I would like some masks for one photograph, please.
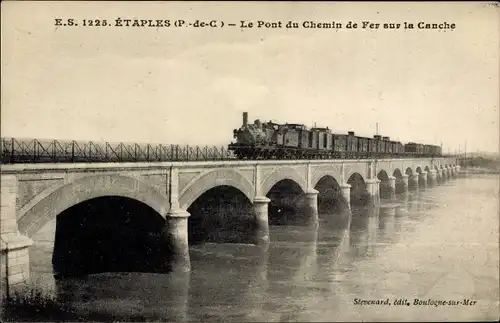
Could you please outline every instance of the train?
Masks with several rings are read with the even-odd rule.
[[[233,137],[237,141],[229,143],[228,147],[238,159],[354,159],[377,158],[412,157],[438,157],[442,155],[442,150],[440,146],[411,142],[404,144],[399,141],[392,140],[388,137],[375,134],[373,138],[358,136],[352,130],[345,133],[333,133],[329,127],[307,127],[303,124],[283,124],[272,122],[262,122],[257,118],[253,124],[248,123],[248,112],[243,112],[243,123],[241,127],[233,130]]]

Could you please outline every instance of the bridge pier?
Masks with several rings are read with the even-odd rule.
[[[343,197],[347,203],[347,206],[349,210],[351,209],[350,202],[350,191],[351,185],[346,183],[344,183],[340,185],[341,192]]]
[[[397,215],[404,215],[408,214],[408,205],[409,195],[410,195],[409,191],[405,191],[401,196],[401,202],[402,202],[399,206],[397,210]]]
[[[366,187],[367,192],[369,196],[369,200],[368,205],[375,206],[380,204],[378,191],[379,193],[379,184],[381,181],[375,178],[376,179],[369,179],[365,181]]]
[[[396,211],[398,206],[396,205],[387,205],[380,208],[380,215],[392,217],[395,217],[396,215]]]
[[[1,205],[0,212],[0,289],[3,291],[1,297],[8,296],[11,291],[29,281],[30,277],[30,267],[28,247],[33,244],[33,241],[19,232],[17,220],[16,201],[18,193],[18,185],[16,176],[1,174],[1,192],[0,201]]]
[[[172,210],[167,214],[166,221],[166,237],[172,250],[173,257],[171,262],[172,266],[172,271],[177,272],[190,272],[190,260],[188,238],[188,217],[191,215],[186,211],[179,208]]]
[[[403,188],[404,192],[408,192],[408,188],[409,184],[408,179],[409,176],[407,174],[403,174],[401,179],[402,185],[403,183]]]
[[[166,238],[172,250],[172,271],[177,272],[189,272],[191,268],[190,263],[188,236],[188,219],[190,215],[187,211],[179,207],[179,177],[178,170],[172,167],[169,169],[169,192],[170,210],[166,215]]]
[[[445,182],[446,178],[446,174],[444,168],[440,168],[439,171],[441,175],[441,181],[444,182]]]
[[[430,186],[435,186],[437,182],[437,173],[435,169],[431,169],[427,175],[427,179]]]
[[[393,200],[396,198],[396,178],[393,176],[388,176],[388,188],[390,193],[389,197],[392,201]]]
[[[308,188],[306,192],[306,203],[308,211],[309,221],[312,224],[317,224],[318,222],[318,197],[319,191],[313,188]]]
[[[415,173],[417,172],[413,173],[409,179],[410,179],[416,188],[418,188],[419,184],[419,175],[420,177],[419,173]]]
[[[439,184],[441,181],[441,171],[440,173],[439,169],[433,169],[435,174],[436,174],[436,179],[435,177],[436,183],[437,184]]]
[[[375,195],[376,199],[375,199],[376,201],[376,205],[380,205],[380,186],[381,180],[380,180],[377,178],[375,178],[376,182],[376,197]]]
[[[255,234],[255,244],[260,245],[264,245],[270,243],[269,236],[268,209],[268,205],[271,200],[264,196],[260,196],[254,198],[252,210],[255,218],[256,227]]]
[[[423,185],[422,185],[424,188],[427,187],[427,173],[428,175],[427,171],[422,171],[420,174],[420,178],[422,182]]]
[[[460,168],[461,169],[460,165],[457,165],[455,166],[456,170],[457,178],[460,172]]]

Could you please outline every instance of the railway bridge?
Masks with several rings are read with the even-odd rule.
[[[300,204],[310,223],[315,223],[322,200],[343,201],[347,207],[359,202],[377,204],[381,197],[390,199],[397,193],[418,185],[430,186],[458,174],[460,168],[453,157],[442,158],[338,160],[275,160],[241,161],[235,160],[180,162],[14,164],[1,166],[1,216],[0,221],[2,286],[6,289],[30,280],[30,247],[33,243],[33,236],[49,221],[57,219],[53,260],[54,270],[63,273],[73,254],[84,260],[83,250],[93,247],[81,247],[79,253],[71,249],[74,244],[86,240],[105,240],[115,224],[105,227],[91,227],[84,236],[77,231],[91,222],[99,222],[101,213],[111,212],[117,221],[133,222],[130,228],[149,232],[144,237],[166,241],[168,249],[154,249],[168,251],[171,270],[190,271],[189,246],[191,237],[221,230],[230,219],[224,216],[212,227],[204,226],[204,212],[222,207],[227,212],[232,205],[246,216],[236,218],[241,222],[239,227],[251,232],[251,243],[266,245],[269,241],[269,224],[274,216],[291,204]],[[117,245],[124,252],[133,235],[126,234]],[[135,221],[121,215],[136,213]],[[111,204],[118,209],[120,214],[109,210]],[[81,220],[86,214],[90,217],[87,222]],[[62,239],[61,248],[57,247],[58,239]],[[55,255],[57,248],[61,249],[59,257]]]

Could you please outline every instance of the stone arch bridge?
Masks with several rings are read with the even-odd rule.
[[[148,206],[165,219],[168,227],[167,237],[172,243],[176,258],[183,270],[190,270],[187,229],[188,207],[205,192],[217,186],[231,186],[243,194],[252,204],[252,211],[257,229],[255,234],[256,244],[269,242],[268,219],[268,204],[270,200],[266,195],[276,184],[285,180],[300,188],[306,196],[307,205],[317,214],[317,196],[324,188],[320,184],[327,178],[336,185],[343,198],[349,203],[352,194],[357,193],[352,189],[361,181],[364,194],[370,197],[371,203],[377,203],[381,187],[394,191],[398,182],[405,190],[409,184],[423,185],[454,176],[460,169],[454,158],[419,158],[421,159],[347,160],[238,161],[138,163],[54,164],[18,164],[1,166],[1,216],[0,220],[1,248],[1,269],[2,283],[10,286],[29,280],[29,258],[28,247],[32,242],[31,237],[46,223],[68,208],[91,199],[106,196],[124,197],[138,201]]]

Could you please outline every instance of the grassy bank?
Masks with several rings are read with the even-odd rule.
[[[54,296],[43,291],[43,290],[33,286],[28,286],[27,288],[21,291],[17,291],[4,299],[1,309],[1,315],[2,321],[73,321],[78,320],[78,317],[70,305]]]
[[[75,322],[87,322],[91,321],[98,322],[145,322],[158,321],[160,318],[151,319],[140,314],[136,315],[114,315],[110,313],[82,311],[77,311],[75,307],[69,302],[57,298],[57,296],[50,294],[41,289],[34,286],[28,286],[24,291],[20,291],[5,298],[0,309],[0,321],[5,322],[60,322],[64,321]]]

